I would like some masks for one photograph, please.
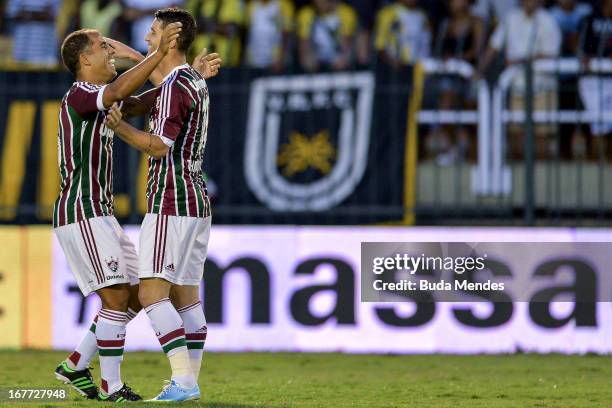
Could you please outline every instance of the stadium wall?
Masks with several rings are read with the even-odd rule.
[[[579,353],[612,353],[612,302],[601,302],[596,304],[554,303],[547,308],[534,308],[529,299],[514,299],[512,304],[431,302],[427,303],[360,303],[360,250],[362,241],[435,242],[439,241],[500,242],[556,242],[611,241],[612,230],[466,228],[318,227],[240,227],[218,226],[213,229],[203,291],[209,327],[208,351],[302,351],[367,353],[504,353],[521,351]],[[49,227],[2,227],[0,231],[2,250],[0,254],[0,347],[71,349],[89,325],[100,304],[95,297],[83,298],[75,284],[62,252]],[[156,350],[160,347],[142,312],[129,326],[127,340],[128,350]],[[533,265],[552,256],[544,254],[524,264],[508,262],[508,267],[517,279],[532,277]],[[138,239],[138,226],[127,226],[126,230],[135,243]],[[596,267],[602,263],[591,254],[584,254],[585,261]],[[610,273],[606,270],[596,270],[598,274]]]

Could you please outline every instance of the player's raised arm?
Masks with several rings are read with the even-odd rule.
[[[121,58],[126,59],[132,61],[137,64],[143,61],[146,57],[136,50],[121,42],[111,38],[105,36],[105,39],[109,44],[115,51],[115,58]],[[155,86],[159,86],[163,80],[163,76],[160,71],[158,66],[151,74],[149,77],[149,81]]]
[[[103,98],[104,107],[109,107],[115,102],[125,99],[140,88],[146,81],[170,49],[176,46],[176,40],[179,36],[181,29],[181,23],[177,22],[169,24],[164,28],[159,46],[156,50],[151,53],[141,62],[120,76],[113,82],[105,87]]]
[[[161,138],[150,133],[138,130],[126,122],[122,120],[121,110],[117,103],[113,104],[106,117],[105,124],[111,129],[124,141],[133,147],[155,158],[159,158],[164,157],[170,148],[163,142]]]
[[[154,88],[139,95],[126,98],[122,106],[122,113],[124,117],[143,116],[149,113],[155,102],[156,94],[156,89]],[[196,70],[206,79],[212,78],[217,75],[222,64],[222,60],[218,53],[208,53],[205,47],[202,52],[193,59],[192,67]],[[157,68],[150,77],[150,81],[157,87],[162,81],[162,76]]]

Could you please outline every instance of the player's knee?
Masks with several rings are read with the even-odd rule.
[[[138,293],[138,299],[142,307],[146,307],[160,300],[161,300],[162,296],[158,292],[155,287],[151,287],[147,285],[140,285]]]
[[[142,308],[142,306],[139,300],[139,285],[135,285],[130,287],[129,293],[129,297],[128,306],[133,312],[138,313]]]
[[[138,291],[138,298],[142,307],[146,307],[161,300],[169,297],[170,290],[171,284],[163,279],[141,279]]]
[[[102,308],[118,311],[127,312],[128,305],[129,301],[129,291],[127,287],[122,286],[114,288],[100,291],[99,293],[102,303]]]

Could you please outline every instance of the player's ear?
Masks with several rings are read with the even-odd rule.
[[[79,55],[79,59],[80,65],[81,67],[86,66],[91,66],[91,62],[88,57],[87,53],[84,53],[84,52]]]

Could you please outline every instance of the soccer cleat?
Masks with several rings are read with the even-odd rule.
[[[142,400],[142,397],[132,391],[125,383],[121,389],[109,395],[107,395],[100,393],[98,394],[98,398],[100,401],[113,402],[118,402],[137,401]]]
[[[193,388],[190,389],[182,387],[177,383],[173,380],[166,384],[163,389],[161,393],[154,398],[146,401],[158,402],[181,401],[195,400],[200,398],[200,389],[197,383]]]
[[[79,393],[89,399],[97,399],[99,390],[95,383],[90,371],[89,368],[82,370],[74,370],[68,367],[66,361],[61,362],[55,370],[55,374],[56,378],[64,383],[69,385]]]

